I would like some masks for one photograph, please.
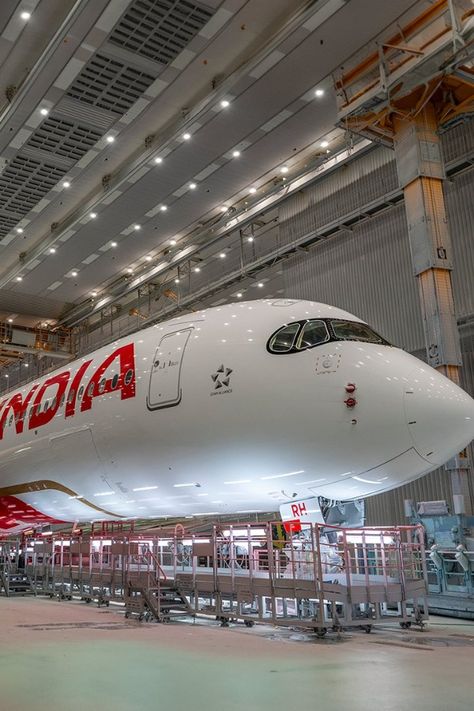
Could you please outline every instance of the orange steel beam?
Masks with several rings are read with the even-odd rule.
[[[444,13],[449,7],[447,0],[438,0],[430,7],[405,26],[385,43],[384,46],[396,45],[402,42],[406,42],[408,38],[414,34],[420,27]],[[378,52],[373,52],[364,60],[351,70],[342,75],[340,79],[335,82],[337,88],[341,89],[355,81],[360,76],[366,73],[371,68],[377,65],[380,59]],[[445,29],[450,32],[450,27]]]

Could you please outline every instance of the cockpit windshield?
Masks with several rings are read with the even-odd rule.
[[[330,324],[336,340],[352,340],[373,343],[386,344],[387,342],[367,325],[363,323],[332,319]]]
[[[267,349],[270,353],[279,354],[286,354],[299,352],[310,349],[330,341],[354,341],[377,344],[390,345],[387,341],[380,336],[371,328],[367,324],[340,319],[310,319],[302,321],[294,322],[283,326],[271,336],[267,344]]]

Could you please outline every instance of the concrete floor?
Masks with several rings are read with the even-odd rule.
[[[88,708],[116,711],[166,710],[219,711],[277,711],[322,709],[360,711],[440,710],[465,711],[473,706],[474,625],[457,620],[435,617],[424,632],[404,631],[397,628],[374,629],[371,635],[360,632],[345,633],[338,639],[334,634],[321,641],[301,631],[276,629],[269,626],[222,628],[213,622],[154,624],[126,620],[118,608],[100,608],[82,603],[30,598],[2,598],[0,602],[0,711],[83,711]]]

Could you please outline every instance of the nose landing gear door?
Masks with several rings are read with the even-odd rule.
[[[149,410],[153,410],[178,405],[182,397],[182,392],[180,379],[182,363],[184,352],[192,330],[191,328],[169,333],[163,336],[155,353],[150,374],[149,387],[147,398],[147,406]]]

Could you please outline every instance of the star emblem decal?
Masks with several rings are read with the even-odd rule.
[[[230,383],[230,378],[233,371],[231,368],[226,367],[222,364],[217,368],[215,373],[211,375],[211,378],[214,383],[214,389],[217,390],[223,387],[229,387]]]

